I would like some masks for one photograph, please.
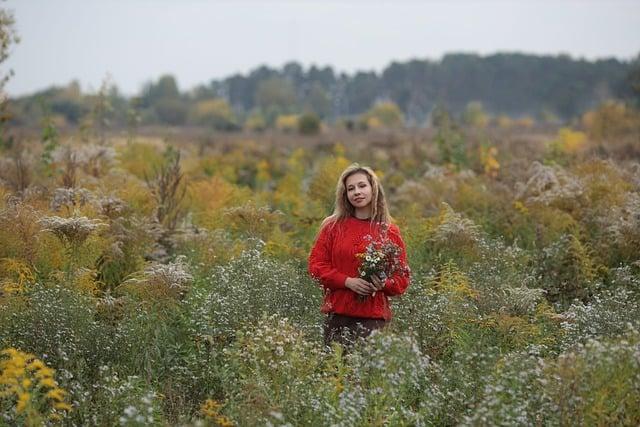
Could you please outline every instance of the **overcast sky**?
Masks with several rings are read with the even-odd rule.
[[[2,67],[16,72],[5,88],[13,96],[27,94],[54,84],[61,85],[78,78],[84,90],[96,90],[107,75],[126,95],[137,93],[145,82],[168,73],[175,75],[182,90],[236,73],[245,73],[262,64],[278,67],[293,59],[305,65],[331,65],[336,71],[381,70],[392,61],[403,61],[415,58],[436,60],[448,52],[473,52],[484,54],[515,51],[539,54],[568,54],[589,59],[612,57],[628,60],[640,53],[640,0],[460,0],[438,1],[399,0],[391,1],[360,0],[342,1],[316,0],[279,1],[219,0],[7,0],[1,6],[13,10],[21,40]]]

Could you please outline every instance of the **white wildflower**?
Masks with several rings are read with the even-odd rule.
[[[518,189],[517,199],[524,200],[528,203],[541,203],[545,205],[549,205],[558,201],[575,199],[582,195],[585,191],[584,186],[578,177],[572,175],[558,166],[546,166],[536,161],[532,163],[529,171],[530,177],[526,184],[519,183]]]
[[[47,216],[42,218],[38,221],[43,227],[43,231],[50,231],[63,241],[79,244],[84,242],[90,234],[99,228],[104,225],[100,220],[94,219],[90,219],[86,217],[76,217],[66,218],[55,216]]]

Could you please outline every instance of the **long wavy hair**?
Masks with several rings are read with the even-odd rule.
[[[331,223],[332,225],[347,218],[355,215],[355,209],[348,199],[346,187],[346,179],[357,173],[362,173],[366,175],[372,188],[371,213],[371,224],[377,224],[388,223],[392,221],[392,217],[390,216],[384,191],[379,179],[375,173],[370,167],[362,166],[357,163],[353,163],[344,170],[337,182],[335,202],[333,214],[328,217],[323,221],[322,226]]]

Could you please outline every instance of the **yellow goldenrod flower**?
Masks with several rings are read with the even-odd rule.
[[[71,411],[72,407],[63,400],[67,392],[58,387],[54,377],[54,371],[32,355],[10,348],[0,351],[0,399],[7,399],[15,404],[15,414],[20,415],[25,412],[37,418],[61,421],[61,416],[55,410]]]
[[[28,366],[27,368],[30,370],[39,370],[45,368],[47,368],[46,367],[42,361],[38,359],[34,359]]]
[[[205,417],[214,418],[218,415],[219,410],[222,405],[218,402],[212,399],[207,399],[201,406],[201,412]]]
[[[0,353],[0,354],[7,355],[11,358],[13,358],[16,354],[17,352],[18,351],[12,348],[7,348],[9,349],[2,350]]]
[[[235,424],[227,417],[222,415],[218,415],[215,420],[217,424],[221,427],[233,427]]]
[[[39,369],[35,372],[35,377],[39,379],[49,378],[53,377],[54,373],[52,369],[45,366]]]
[[[56,388],[47,392],[45,396],[48,398],[59,401],[63,401],[65,392],[61,389],[60,388]]]
[[[38,385],[41,387],[53,388],[57,387],[57,383],[51,378],[44,378],[40,380],[39,379]]]
[[[30,394],[26,392],[22,392],[18,397],[18,401],[16,407],[16,412],[19,414],[23,412],[26,407],[28,403],[30,398]]]
[[[57,402],[53,405],[55,409],[61,410],[70,411],[72,410],[72,406],[67,403],[63,402]]]

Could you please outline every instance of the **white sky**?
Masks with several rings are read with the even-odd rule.
[[[54,84],[64,84],[78,78],[84,90],[96,90],[107,75],[126,95],[137,93],[145,82],[168,73],[175,75],[182,90],[236,73],[245,73],[262,64],[278,67],[293,59],[305,65],[331,65],[336,71],[381,70],[393,60],[402,61],[414,58],[435,60],[450,52],[473,52],[484,54],[515,51],[539,54],[567,53],[574,57],[631,59],[640,53],[640,0],[472,0],[428,1],[406,0],[387,1],[365,0],[338,1],[322,0],[274,1],[225,0],[9,0],[0,3],[4,7],[14,11],[21,42],[13,48],[10,58],[2,66],[4,72],[10,67],[16,74],[5,87],[11,96],[27,94]]]

